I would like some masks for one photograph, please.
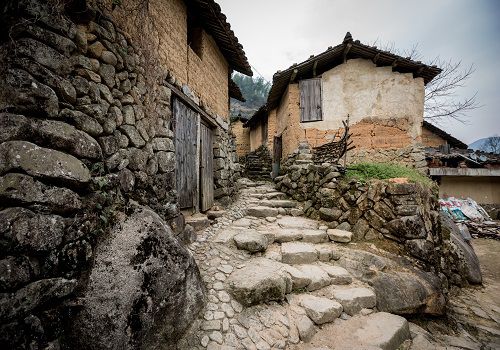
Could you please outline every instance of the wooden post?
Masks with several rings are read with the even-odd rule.
[[[347,144],[346,146],[346,150],[344,154],[344,170],[346,167],[347,150]],[[346,128],[346,133],[350,132],[349,131],[349,113],[347,117]],[[348,140],[347,138],[346,143]]]

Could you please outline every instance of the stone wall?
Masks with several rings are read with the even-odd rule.
[[[261,146],[254,151],[247,154],[242,160],[244,164],[245,168],[244,172],[246,177],[256,180],[271,180],[272,163],[272,159],[268,149],[264,146]]]
[[[214,199],[222,205],[227,205],[234,197],[237,193],[236,181],[241,177],[241,167],[238,156],[237,151],[236,137],[230,132],[219,127],[215,132],[214,145]]]
[[[204,290],[197,267],[191,255],[180,243],[184,238],[184,221],[178,206],[175,185],[175,151],[171,117],[171,91],[167,82],[188,93],[190,89],[166,67],[160,80],[150,79],[144,53],[112,18],[82,2],[75,2],[76,8],[63,8],[60,2],[32,1],[7,1],[1,5],[0,70],[0,284],[0,348],[11,348],[138,348],[141,343],[152,347],[173,342],[204,304]],[[235,143],[223,118],[214,115],[214,176],[216,199],[225,200],[234,193],[234,179],[239,176]],[[192,98],[203,106],[203,100]],[[108,283],[115,278],[121,283]],[[112,326],[102,327],[109,321]]]
[[[303,202],[306,216],[325,221],[329,227],[353,232],[353,241],[381,242],[388,240],[395,243],[403,253],[416,259],[416,263],[424,269],[446,277],[458,284],[464,283],[466,273],[457,269],[459,259],[449,238],[441,229],[437,188],[430,188],[417,183],[393,183],[389,181],[375,180],[363,183],[345,178],[343,168],[338,165],[327,163],[316,165],[311,160],[311,152],[306,143],[302,143],[297,152],[285,162],[281,170],[283,174],[275,178],[276,188],[296,200]]]

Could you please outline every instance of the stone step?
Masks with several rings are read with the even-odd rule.
[[[283,208],[281,207],[277,208],[260,205],[252,205],[245,209],[245,215],[262,218],[269,217],[275,217],[279,215],[292,215],[296,217],[303,214],[303,210],[296,208]]]
[[[368,288],[360,287],[356,287],[354,288],[347,288],[334,290],[332,296],[333,298],[342,304],[344,311],[351,316],[360,312],[364,308],[368,309],[372,308],[376,306],[376,296],[374,291]]]
[[[326,323],[332,322],[340,316],[343,310],[342,304],[324,297],[319,297],[312,295],[300,295],[300,304],[304,309],[307,315],[315,324],[320,325]]]
[[[257,193],[252,193],[251,192],[250,197],[258,199],[275,199],[282,200],[287,199],[287,195],[285,193],[281,192],[273,191],[275,192]]]
[[[257,203],[262,206],[265,206],[275,208],[296,208],[298,205],[297,201],[287,200],[271,199],[273,200],[261,200]]]
[[[198,213],[185,217],[185,223],[190,225],[191,226],[192,226],[195,231],[201,231],[210,226],[210,221],[206,215],[199,213]]]
[[[340,256],[334,244],[330,243],[319,244],[297,241],[292,241],[290,242],[286,242],[281,245],[281,262],[288,264],[307,264],[319,261],[327,262],[331,260],[338,260]]]
[[[290,228],[284,228],[274,232],[275,240],[276,242],[281,243],[296,241],[301,241],[309,243],[321,243],[328,242],[329,240],[325,230],[314,229]]]
[[[383,312],[379,312],[364,316],[358,315],[340,323],[330,323],[323,326],[317,332],[310,340],[309,349],[325,349],[348,350],[355,349],[388,350],[399,349],[402,344],[407,340],[411,339],[409,324],[405,318],[392,314]]]

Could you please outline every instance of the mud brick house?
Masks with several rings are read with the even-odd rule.
[[[193,257],[182,244],[191,237],[184,225],[183,208],[188,212],[209,209],[214,201],[227,199],[234,192],[233,179],[239,175],[234,138],[228,130],[229,97],[241,98],[241,94],[230,78],[233,70],[252,75],[244,52],[220,8],[213,0],[90,1],[82,0],[8,0],[0,3],[0,348],[128,349],[169,347],[192,321],[203,305],[205,289]]]
[[[285,70],[275,73],[267,102],[245,125],[249,130],[249,151],[253,151],[262,145],[266,145],[277,164],[280,157],[286,157],[294,152],[301,141],[307,141],[313,148],[332,141],[337,131],[343,127],[342,121],[347,119],[348,114],[353,144],[356,148],[348,154],[348,161],[368,160],[373,161],[393,161],[410,165],[420,168],[426,166],[421,144],[425,85],[441,72],[439,68],[408,59],[361,43],[348,33],[342,43]]]

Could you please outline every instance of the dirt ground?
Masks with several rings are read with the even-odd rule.
[[[483,239],[475,239],[471,242],[480,261],[484,288],[482,292],[488,297],[500,308],[500,240]]]

